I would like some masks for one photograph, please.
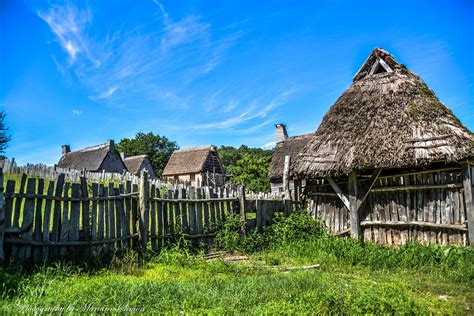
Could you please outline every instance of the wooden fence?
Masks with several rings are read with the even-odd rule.
[[[64,173],[54,180],[32,177],[28,177],[24,174],[17,180],[7,180],[3,195],[3,173],[0,167],[0,261],[11,260],[26,262],[36,262],[96,254],[103,254],[132,249],[144,250],[149,249],[156,251],[180,238],[191,240],[191,244],[196,245],[201,242],[210,242],[229,214],[239,214],[244,228],[268,225],[277,211],[288,215],[291,211],[288,202],[282,200],[246,199],[244,190],[234,191],[227,189],[192,188],[168,190],[158,186],[148,180],[145,173],[141,176],[139,184],[126,181],[118,185],[113,182],[103,184],[87,181],[85,177],[80,177],[78,182],[66,182]],[[248,218],[252,212],[256,212],[254,218]]]
[[[464,246],[473,242],[469,236],[468,228],[474,224],[469,222],[473,216],[472,201],[472,183],[463,179],[470,179],[465,175],[473,170],[454,166],[437,170],[419,171],[410,173],[381,175],[367,191],[367,196],[358,210],[360,231],[359,235],[362,239],[379,243],[393,245],[399,245],[411,241],[418,241],[426,244],[430,243],[449,244]],[[349,234],[351,230],[351,213],[344,202],[344,192],[349,192],[349,184],[347,180],[336,181],[336,187],[327,182],[313,185],[307,189],[309,193],[309,209],[315,217],[319,217],[325,222],[330,231],[336,234]],[[371,180],[366,178],[359,181],[362,186]],[[339,188],[339,192],[335,192],[334,187]]]

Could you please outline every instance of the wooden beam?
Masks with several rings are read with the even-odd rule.
[[[291,156],[287,155],[286,154],[284,161],[283,179],[283,183],[284,193],[285,199],[291,199],[290,188],[289,182],[290,180],[290,168]]]
[[[360,233],[360,224],[358,208],[357,187],[357,175],[356,171],[352,171],[349,175],[349,180],[348,184],[349,192],[349,197],[351,222],[351,237],[355,239],[359,239],[361,234]]]
[[[333,177],[327,177],[328,182],[336,193],[339,198],[343,203],[348,210],[350,211],[350,204],[349,200],[342,191],[337,184],[332,178]]]
[[[468,163],[462,163],[463,178],[464,196],[466,214],[468,225],[468,236],[470,245],[474,245],[474,218],[473,197],[472,180],[470,164]]]
[[[379,168],[375,170],[372,175],[368,182],[361,191],[362,194],[359,196],[358,201],[357,209],[359,210],[365,200],[372,189],[381,172],[381,170],[383,169]]]
[[[149,191],[148,180],[148,175],[146,171],[142,170],[140,175],[139,198],[140,215],[139,222],[139,228],[141,249],[144,253],[147,249],[148,237],[148,220],[149,216],[148,195]]]

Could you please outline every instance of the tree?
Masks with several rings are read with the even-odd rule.
[[[140,132],[136,134],[135,138],[130,139],[128,138],[122,138],[116,147],[118,151],[123,152],[130,156],[146,154],[149,157],[156,175],[160,177],[172,153],[179,148],[176,142],[170,140],[164,136],[156,135],[151,132],[147,133]]]
[[[251,156],[248,154],[244,154],[244,156],[236,162],[232,169],[233,175],[233,183],[241,183],[245,184],[248,189],[255,192],[268,192],[270,189],[270,185],[268,173],[271,160],[271,156],[260,156],[262,157]]]
[[[218,150],[218,154],[221,162],[225,169],[227,174],[232,174],[232,171],[237,162],[241,159],[246,155],[257,158],[266,157],[271,157],[272,153],[272,150],[266,150],[259,148],[255,148],[249,147],[245,145],[242,145],[238,148],[230,146],[221,146]]]
[[[8,147],[8,142],[12,139],[10,138],[12,137],[5,132],[9,129],[5,126],[4,120],[6,115],[5,115],[4,111],[1,111],[0,114],[0,156],[4,157],[3,156],[2,154],[5,153],[6,148]]]

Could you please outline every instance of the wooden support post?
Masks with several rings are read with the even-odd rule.
[[[290,180],[290,168],[291,156],[287,155],[286,154],[284,162],[283,179],[284,198],[287,199],[291,199],[290,188],[289,182]]]
[[[245,202],[245,187],[243,184],[239,186],[239,192],[238,196],[239,200],[240,214],[241,230],[242,234],[245,234],[246,232],[246,225]]]
[[[139,198],[140,215],[139,224],[140,242],[142,251],[146,251],[147,247],[148,237],[148,219],[149,215],[148,202],[148,175],[146,171],[142,170],[140,177]]]
[[[472,178],[470,169],[470,165],[468,162],[462,164],[463,181],[464,195],[465,207],[467,222],[468,233],[469,245],[474,245],[474,219],[473,196],[474,193],[472,189]]]
[[[0,263],[4,263],[5,257],[3,247],[4,236],[5,224],[5,200],[4,196],[3,177],[3,168],[0,168]]]
[[[361,235],[360,232],[360,224],[358,207],[357,190],[357,173],[353,170],[349,175],[348,187],[349,189],[349,201],[351,221],[351,237],[355,239],[359,239]]]

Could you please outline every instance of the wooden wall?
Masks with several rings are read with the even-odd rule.
[[[409,241],[418,241],[424,243],[452,244],[464,246],[469,244],[467,229],[467,216],[462,172],[461,167],[454,167],[449,169],[428,171],[395,175],[380,176],[359,210],[360,218],[360,224],[363,240],[392,245],[399,245]],[[321,218],[333,234],[345,234],[350,232],[350,213],[328,184],[312,185],[310,193],[309,209],[313,215]],[[347,182],[337,182],[338,186],[347,193]]]

